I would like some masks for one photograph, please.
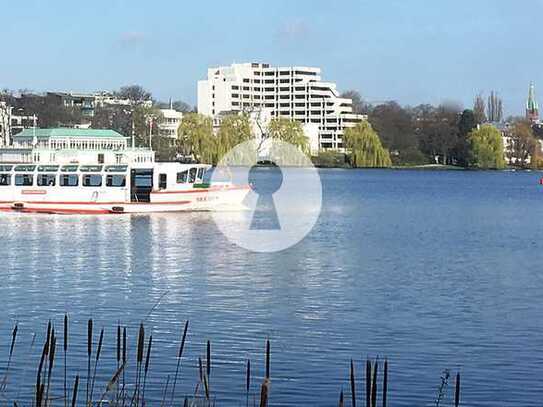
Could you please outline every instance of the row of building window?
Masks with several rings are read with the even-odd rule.
[[[284,70],[280,71],[275,70],[271,71],[265,71],[261,73],[260,71],[253,71],[254,76],[261,76],[262,74],[265,76],[280,76],[297,75],[316,76],[317,74],[316,72],[312,71],[289,70]]]
[[[262,92],[260,91],[269,92],[306,92],[309,90],[324,91],[330,91],[330,88],[316,87],[298,86],[294,86],[288,87],[290,86],[268,87],[252,87],[244,86],[241,90],[247,91]],[[237,91],[241,88],[236,85],[232,85],[231,88],[232,90]]]

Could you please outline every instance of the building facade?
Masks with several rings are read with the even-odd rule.
[[[149,163],[154,161],[154,152],[146,148],[132,148],[128,146],[127,138],[112,130],[62,128],[46,129],[27,129],[13,136],[12,144],[0,148],[0,162],[17,163],[33,162],[38,163],[65,164],[112,164]]]
[[[159,134],[162,136],[169,137],[173,139],[177,139],[177,131],[179,127],[181,121],[183,117],[183,113],[176,110],[171,107],[167,109],[160,109],[163,116],[163,119],[158,125]]]
[[[0,102],[0,146],[7,146],[11,144],[13,136],[21,132],[25,129],[37,127],[38,119],[36,115],[26,115],[22,109],[16,109],[4,102]]]
[[[322,80],[320,68],[295,66],[291,67],[273,67],[268,64],[254,63],[245,63],[209,69],[207,79],[198,82],[198,112],[213,117],[225,112],[251,112],[269,109],[272,117],[281,117],[296,120],[303,124],[318,126],[318,145],[320,150],[343,150],[342,136],[345,128],[353,127],[359,122],[365,119],[365,116],[353,113],[352,99],[342,98],[336,88],[336,84]]]

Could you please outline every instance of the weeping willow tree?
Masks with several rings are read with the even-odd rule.
[[[504,151],[501,133],[497,128],[489,124],[485,124],[479,128],[470,132],[469,137],[471,154],[473,161],[473,163],[476,167],[486,169],[503,169],[505,166]]]
[[[306,154],[309,154],[310,149],[308,136],[307,138],[301,125],[298,121],[280,117],[278,117],[271,120],[268,126],[268,137],[292,144]]]
[[[271,143],[269,153],[271,159],[279,165],[288,166],[302,166],[306,164],[305,156],[309,156],[310,152],[309,139],[305,134],[300,122],[284,118],[278,117],[272,119],[268,125],[266,138],[272,141],[276,140],[288,143],[295,148],[290,148],[284,145]]]
[[[391,167],[391,161],[389,153],[382,145],[378,135],[373,129],[368,121],[362,121],[354,127],[346,129],[343,136],[343,141],[345,149],[350,152],[350,156],[351,164],[355,167],[369,167],[374,168]]]
[[[197,113],[186,113],[183,117],[178,128],[178,145],[181,153],[186,156],[192,155],[197,161],[205,163],[215,163],[217,158],[216,140],[213,134],[212,123],[212,119]]]
[[[238,114],[226,115],[222,120],[217,134],[216,143],[217,162],[223,158],[225,154],[229,153],[229,161],[236,164],[240,164],[246,161],[252,157],[245,157],[242,155],[249,153],[250,149],[240,149],[232,150],[233,148],[242,143],[253,138],[248,114]]]

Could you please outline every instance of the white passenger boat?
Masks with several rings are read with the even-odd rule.
[[[211,166],[204,164],[185,164],[174,162],[155,162],[152,150],[128,148],[125,138],[118,133],[108,130],[64,129],[29,129],[14,137],[15,143],[0,150],[0,211],[11,211],[35,213],[84,214],[110,214],[218,210],[243,208],[243,201],[249,190],[248,185],[234,185],[230,182],[208,183],[206,175]]]

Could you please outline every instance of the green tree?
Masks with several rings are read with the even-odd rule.
[[[339,95],[343,98],[347,98],[352,100],[352,107],[353,113],[360,114],[368,114],[371,109],[371,105],[363,100],[359,92],[355,90],[349,90],[344,92]]]
[[[166,162],[175,160],[177,151],[175,141],[170,137],[158,135],[153,137],[152,142],[152,147],[155,152],[155,156],[157,161]]]
[[[268,137],[289,143],[299,148],[304,153],[309,155],[310,151],[309,139],[306,137],[302,127],[298,121],[292,120],[286,118],[278,117],[271,120],[268,127]]]
[[[487,121],[485,110],[485,102],[483,98],[482,94],[479,94],[475,97],[473,111],[474,112],[475,120],[477,124],[481,124]]]
[[[183,101],[179,100],[171,102],[159,102],[155,103],[156,106],[161,109],[169,109],[171,105],[173,110],[184,113],[193,112],[193,108],[187,103]]]
[[[466,167],[470,164],[470,145],[469,134],[477,125],[474,112],[470,109],[465,109],[461,115],[458,124],[458,135],[457,142],[452,151],[452,154],[457,164]]]
[[[117,91],[113,94],[121,98],[125,98],[137,104],[152,100],[152,94],[139,85],[131,85],[122,87]]]
[[[418,146],[418,140],[416,136],[411,113],[406,109],[402,108],[397,102],[389,102],[375,107],[368,116],[368,120],[379,136],[384,146],[394,154],[393,159],[399,163],[407,162],[410,158],[417,154]]]
[[[137,105],[131,112],[135,137],[136,145],[140,147],[149,146],[150,140],[150,132],[153,137],[158,136],[159,132],[158,126],[163,121],[163,116],[159,109],[152,107],[148,107],[144,105]]]
[[[195,160],[204,163],[215,164],[217,160],[216,138],[213,134],[212,119],[201,114],[195,113],[188,113],[183,116],[178,129],[178,145],[181,152],[184,156],[193,156]]]
[[[471,132],[469,136],[471,148],[471,154],[473,161],[473,165],[479,168],[488,169],[502,169],[505,167],[504,152],[502,138],[500,131],[496,127],[486,124]]]
[[[418,123],[419,143],[422,152],[426,154],[433,160],[439,161],[443,164],[454,164],[453,155],[453,148],[456,146],[458,138],[458,130],[457,123],[460,112],[459,107],[451,104],[440,105],[437,109],[432,109],[428,110],[423,119]]]
[[[223,117],[217,136],[216,143],[216,149],[217,159],[219,160],[235,146],[252,138],[251,127],[248,114],[242,113],[244,114],[234,114]]]
[[[389,152],[382,145],[378,135],[373,129],[369,122],[364,121],[357,124],[355,127],[346,129],[343,136],[343,142],[345,147],[350,153],[350,158],[351,164],[355,167],[370,167],[374,168],[381,167],[387,167],[391,166],[391,161]]]
[[[519,120],[514,123],[511,134],[512,138],[512,149],[508,152],[509,158],[513,160],[516,164],[522,167],[536,167],[541,155],[541,147],[539,142],[534,135],[531,123],[525,120]]]

